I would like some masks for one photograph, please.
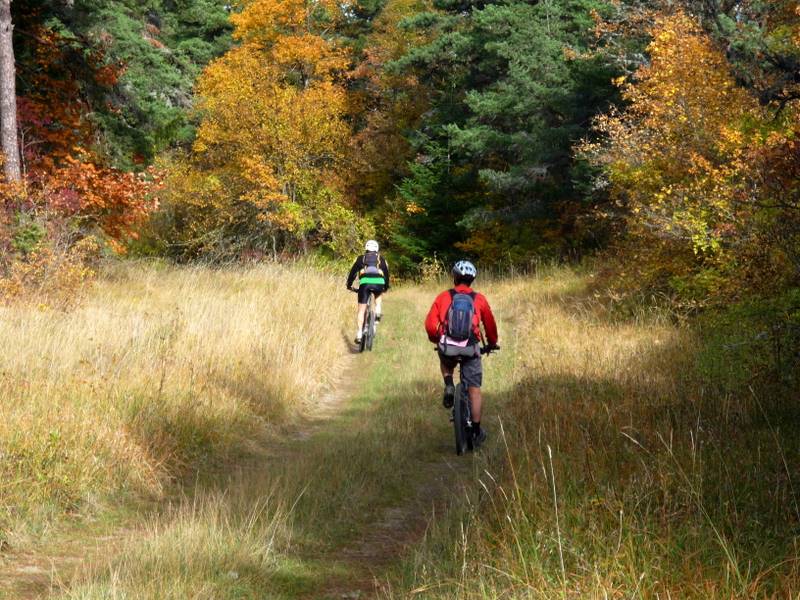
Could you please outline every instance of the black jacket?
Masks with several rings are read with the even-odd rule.
[[[364,260],[364,255],[362,254],[357,257],[351,269],[347,279],[347,288],[350,288],[361,270],[365,267]],[[379,255],[379,268],[384,272],[385,288],[388,290],[390,286],[390,275],[388,266],[382,255]]]

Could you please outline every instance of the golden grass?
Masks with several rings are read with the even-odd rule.
[[[149,517],[147,526],[129,533],[121,548],[94,561],[83,575],[55,587],[57,597],[72,600],[102,598],[317,598],[370,588],[372,570],[397,552],[390,542],[412,539],[425,521],[428,495],[432,475],[419,466],[452,451],[451,430],[439,400],[440,384],[436,359],[422,332],[422,319],[435,291],[409,287],[397,290],[387,298],[375,352],[349,357],[352,362],[331,396],[326,394],[324,418],[301,422],[287,431],[290,435],[275,440],[274,451],[259,461],[248,461],[199,486],[174,509]],[[387,507],[395,517],[381,527]]]
[[[452,507],[444,513],[438,503],[424,543],[418,545],[388,596],[435,598],[684,598],[795,597],[800,590],[795,534],[800,515],[794,488],[800,444],[797,415],[783,402],[750,394],[732,395],[699,374],[697,357],[706,350],[697,334],[644,305],[635,319],[609,318],[586,293],[587,277],[562,268],[532,277],[480,282],[499,317],[503,350],[486,362],[485,423],[492,437],[481,453],[455,459],[434,356],[422,332],[422,317],[439,287],[406,287],[389,295],[374,354],[352,357],[355,367],[329,422],[302,438],[282,440],[269,461],[243,463],[209,478],[131,531],[122,547],[100,557],[85,574],[53,590],[67,598],[199,598],[318,597],[381,558],[380,537],[370,546],[370,535],[395,508],[405,522],[392,535],[419,531],[427,493],[438,495],[424,471],[438,464],[454,474]],[[43,523],[40,506],[56,513],[126,492],[159,497],[174,478],[227,462],[257,446],[265,428],[303,412],[305,400],[319,399],[347,359],[342,334],[350,331],[353,298],[334,279],[315,271],[271,266],[230,270],[124,265],[110,269],[79,308],[64,313],[22,307],[1,309],[3,423],[0,430],[5,535],[18,535],[24,523]]]
[[[251,449],[267,427],[295,415],[331,381],[344,357],[343,324],[349,324],[351,297],[340,292],[340,282],[315,270],[274,266],[214,270],[204,267],[177,268],[148,264],[112,264],[78,307],[64,312],[22,305],[0,307],[0,444],[0,536],[7,538],[35,529],[50,514],[58,514],[122,493],[157,497],[171,481],[213,463],[218,465]]]
[[[232,498],[227,494],[214,493],[205,495],[162,515],[124,543],[115,562],[95,572],[90,582],[76,585],[57,597],[67,600],[119,599],[132,597],[151,600],[215,599],[225,597],[256,597],[280,565],[280,552],[285,549],[291,536],[287,509],[270,495],[259,498],[239,496]]]

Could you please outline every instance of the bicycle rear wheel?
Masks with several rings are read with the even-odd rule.
[[[374,303],[374,297],[370,295],[370,300],[368,308],[368,312],[366,320],[368,333],[367,342],[367,348],[370,352],[372,350],[374,341],[376,334]]]
[[[456,388],[456,395],[453,410],[453,421],[455,437],[456,455],[462,455],[467,451],[472,449],[472,445],[471,432],[468,426],[470,418],[469,401],[465,390],[463,384],[459,383]]]

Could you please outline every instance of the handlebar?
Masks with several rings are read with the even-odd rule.
[[[488,355],[501,349],[502,348],[498,345],[491,346],[487,345],[482,345],[480,349],[480,355]],[[438,345],[435,345],[433,349],[436,353],[439,351]]]

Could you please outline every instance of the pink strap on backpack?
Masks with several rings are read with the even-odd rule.
[[[465,348],[469,344],[469,340],[458,341],[454,340],[446,335],[442,335],[439,343],[449,346],[455,346],[461,348]]]

